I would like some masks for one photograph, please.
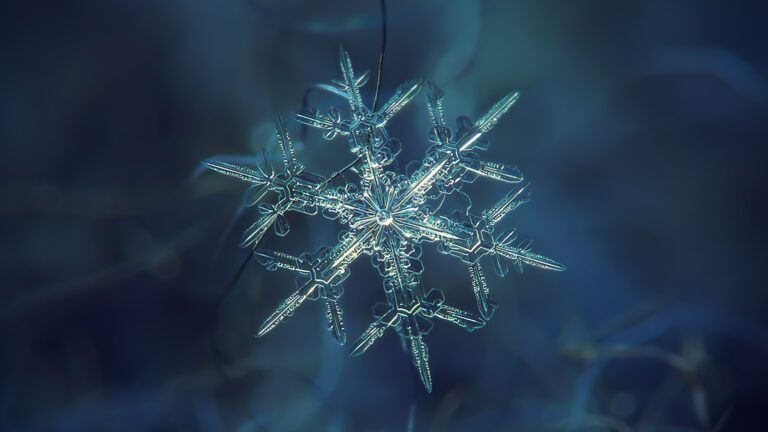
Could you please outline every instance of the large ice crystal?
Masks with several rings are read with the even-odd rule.
[[[298,274],[298,289],[286,298],[262,324],[256,336],[263,336],[292,314],[307,300],[324,302],[331,336],[340,344],[345,344],[346,334],[340,302],[351,262],[367,254],[382,278],[386,303],[377,304],[374,310],[374,320],[354,344],[350,355],[363,354],[390,328],[402,337],[427,392],[432,388],[427,348],[424,339],[435,318],[445,320],[472,331],[483,326],[496,309],[480,261],[487,256],[500,276],[507,275],[510,261],[519,272],[527,265],[549,270],[565,270],[561,264],[531,251],[529,242],[517,242],[514,229],[497,233],[497,223],[528,199],[522,175],[515,167],[479,159],[478,153],[488,147],[487,133],[518,99],[518,93],[507,94],[476,122],[460,116],[456,130],[447,125],[442,105],[443,92],[433,84],[414,81],[403,83],[380,109],[373,110],[364,104],[359,90],[367,81],[368,73],[355,76],[349,54],[341,47],[340,64],[343,79],[323,87],[344,98],[350,106],[347,119],[334,107],[325,113],[307,109],[295,114],[296,121],[322,131],[324,139],[345,138],[355,159],[343,171],[352,170],[360,177],[357,184],[332,185],[341,171],[326,177],[308,172],[296,158],[293,144],[282,118],[276,117],[275,128],[284,159],[283,171],[275,172],[265,155],[263,164],[255,167],[242,166],[215,159],[203,161],[205,168],[251,183],[246,195],[246,205],[258,205],[260,216],[244,233],[240,246],[254,248],[253,255],[269,270],[284,269]],[[431,145],[419,166],[409,177],[389,168],[401,150],[400,143],[389,136],[386,127],[388,121],[420,92],[424,85],[426,89],[426,103],[433,126],[429,134]],[[284,214],[290,211],[313,215],[319,213],[346,226],[337,245],[297,256],[256,248],[271,225],[279,237],[289,233],[289,226]],[[453,256],[466,264],[479,311],[479,316],[446,304],[443,292],[436,288],[424,293],[421,280],[422,264],[420,259],[422,243],[435,243],[439,252]],[[439,212],[446,197],[479,177],[484,177],[513,185],[513,189],[495,204],[478,215],[459,211],[448,217]],[[270,193],[276,197],[270,204],[262,201]]]

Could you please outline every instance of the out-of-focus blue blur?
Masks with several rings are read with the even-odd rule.
[[[521,99],[492,132],[489,160],[516,163],[532,182],[533,200],[507,220],[525,238],[534,238],[538,250],[568,265],[566,273],[529,271],[488,280],[500,307],[488,326],[472,334],[440,323],[427,338],[434,379],[434,393],[427,395],[412,373],[398,339],[391,333],[363,357],[351,358],[327,336],[321,305],[310,303],[265,338],[253,339],[259,323],[294,286],[290,276],[249,263],[235,285],[226,290],[248,253],[236,246],[253,213],[236,215],[244,185],[230,179],[196,173],[199,159],[218,154],[252,154],[261,147],[275,148],[270,126],[275,110],[286,114],[301,107],[304,91],[312,84],[338,78],[337,49],[343,42],[358,70],[375,69],[381,41],[379,1],[162,0],[149,2],[77,1],[8,2],[0,16],[0,431],[479,431],[616,430],[621,431],[768,430],[768,345],[765,247],[768,123],[768,3],[761,1],[663,0],[611,1],[584,0],[388,1],[388,38],[380,91],[385,99],[402,80],[425,77],[445,87],[449,117],[478,115],[509,90],[521,90]],[[369,323],[371,306],[384,298],[380,281],[365,259],[353,266],[343,303],[351,338]],[[464,267],[425,246],[425,288],[441,287],[452,302],[473,309],[469,278]],[[267,237],[264,247],[295,253],[334,243],[339,226],[320,217],[290,216],[293,231],[285,238]],[[393,121],[391,131],[404,143],[399,166],[424,155],[429,122],[421,96]],[[327,175],[353,159],[343,141],[327,142],[310,130],[298,155],[311,169]],[[479,210],[502,196],[505,187],[482,180],[468,188]],[[308,104],[327,108],[334,97],[312,91]],[[372,98],[373,79],[362,97]]]

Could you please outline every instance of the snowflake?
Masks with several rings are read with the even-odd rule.
[[[322,130],[325,140],[344,137],[356,159],[342,170],[326,177],[308,172],[296,158],[293,144],[280,115],[275,122],[277,138],[284,160],[284,169],[276,174],[265,153],[263,163],[252,168],[214,159],[203,161],[205,167],[252,184],[245,196],[246,205],[258,205],[260,217],[243,234],[241,246],[254,248],[253,254],[267,270],[284,269],[298,274],[298,287],[260,326],[257,336],[263,336],[288,317],[307,300],[325,302],[330,335],[341,345],[347,341],[340,301],[351,263],[362,255],[368,255],[382,278],[386,303],[377,304],[374,310],[374,320],[355,343],[350,355],[361,355],[390,328],[399,334],[410,352],[413,363],[427,391],[431,391],[431,376],[424,336],[431,330],[433,318],[442,319],[472,331],[485,325],[495,309],[480,261],[484,257],[492,258],[496,272],[501,276],[507,275],[510,261],[521,273],[525,264],[548,270],[565,270],[561,264],[531,251],[529,242],[517,243],[514,229],[496,233],[496,225],[509,213],[529,199],[521,173],[514,167],[479,159],[477,153],[488,148],[486,135],[518,98],[518,92],[506,95],[476,122],[460,116],[455,131],[447,126],[442,105],[443,92],[431,82],[409,81],[398,87],[394,95],[378,110],[365,106],[359,89],[367,82],[368,72],[356,77],[348,52],[340,47],[340,63],[343,79],[321,87],[345,98],[349,105],[349,118],[345,120],[337,109],[331,107],[326,114],[313,110],[304,110],[295,114],[297,122]],[[385,127],[388,121],[421,91],[426,86],[426,102],[433,126],[429,134],[432,145],[415,172],[408,176],[388,168],[401,150],[400,142],[390,137]],[[438,251],[457,258],[467,265],[480,317],[444,303],[444,293],[436,288],[424,293],[421,280],[420,243],[436,243]],[[347,226],[337,245],[297,256],[256,248],[271,225],[278,236],[285,236],[290,228],[284,215],[288,210],[315,216],[318,212]],[[479,216],[461,210],[449,216],[438,214],[446,196],[460,190],[464,184],[474,182],[479,176],[518,186]],[[335,187],[330,184],[346,170],[356,171],[360,182]],[[273,205],[261,201],[270,192],[276,195]]]

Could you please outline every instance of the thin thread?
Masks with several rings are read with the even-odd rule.
[[[387,33],[386,6],[385,0],[380,0],[380,5],[382,21],[382,41],[381,48],[379,56],[377,74],[377,80],[372,108],[372,112],[376,112],[378,98],[380,87],[384,56],[386,47]]]
[[[309,97],[311,93],[315,87],[310,85],[304,92],[302,98],[302,112],[308,108]],[[302,123],[300,131],[300,142],[304,143],[306,140],[308,127],[306,124]]]
[[[234,287],[235,287],[242,276],[246,267],[253,257],[253,253],[260,245],[263,239],[263,236],[251,250],[246,258],[242,263],[237,272],[228,285],[223,289],[218,302],[215,313],[215,321],[217,324],[220,320],[221,309],[225,300],[231,292]],[[228,363],[234,363],[224,352],[218,344],[215,336],[215,332],[211,332],[211,345],[214,352],[221,359]]]
[[[360,156],[354,160],[342,169],[332,174],[322,185],[323,188],[333,180],[344,173],[345,172],[350,169],[361,160],[363,156]]]

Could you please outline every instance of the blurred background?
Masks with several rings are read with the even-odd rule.
[[[252,155],[261,147],[276,148],[270,125],[275,111],[286,115],[302,106],[341,105],[333,96],[305,89],[338,78],[338,44],[348,48],[358,71],[375,70],[381,43],[381,14],[379,1],[160,0],[146,1],[5,2],[0,19],[0,425],[2,431],[729,431],[768,431],[768,340],[765,272],[768,111],[768,3],[761,1],[667,0],[609,1],[587,0],[387,1],[387,46],[381,80],[381,99],[406,79],[427,78],[444,87],[448,115],[477,117],[507,91],[518,89],[523,96],[492,132],[488,160],[516,163],[532,182],[533,200],[506,220],[539,251],[569,266],[564,274],[530,270],[501,279],[486,271],[499,309],[486,327],[472,334],[440,322],[428,337],[435,390],[427,395],[413,374],[397,337],[390,333],[362,357],[352,358],[327,335],[323,307],[311,302],[265,338],[253,339],[259,324],[293,288],[292,276],[250,264],[236,277],[249,252],[237,247],[240,233],[253,220],[253,210],[239,211],[244,184],[197,170],[200,159],[219,154]],[[384,299],[380,280],[365,258],[353,266],[343,303],[352,340],[369,324],[371,305]],[[263,246],[295,254],[334,244],[340,225],[322,218],[290,214],[291,232],[285,239],[269,233]],[[424,284],[443,289],[451,303],[475,310],[467,271],[426,244]],[[327,175],[352,160],[344,141],[327,141],[291,123],[301,159],[313,171]],[[399,164],[423,157],[430,123],[422,96],[393,120],[390,132],[404,143]],[[505,186],[481,180],[467,188],[478,211],[504,194]],[[372,100],[372,79],[362,97]]]

